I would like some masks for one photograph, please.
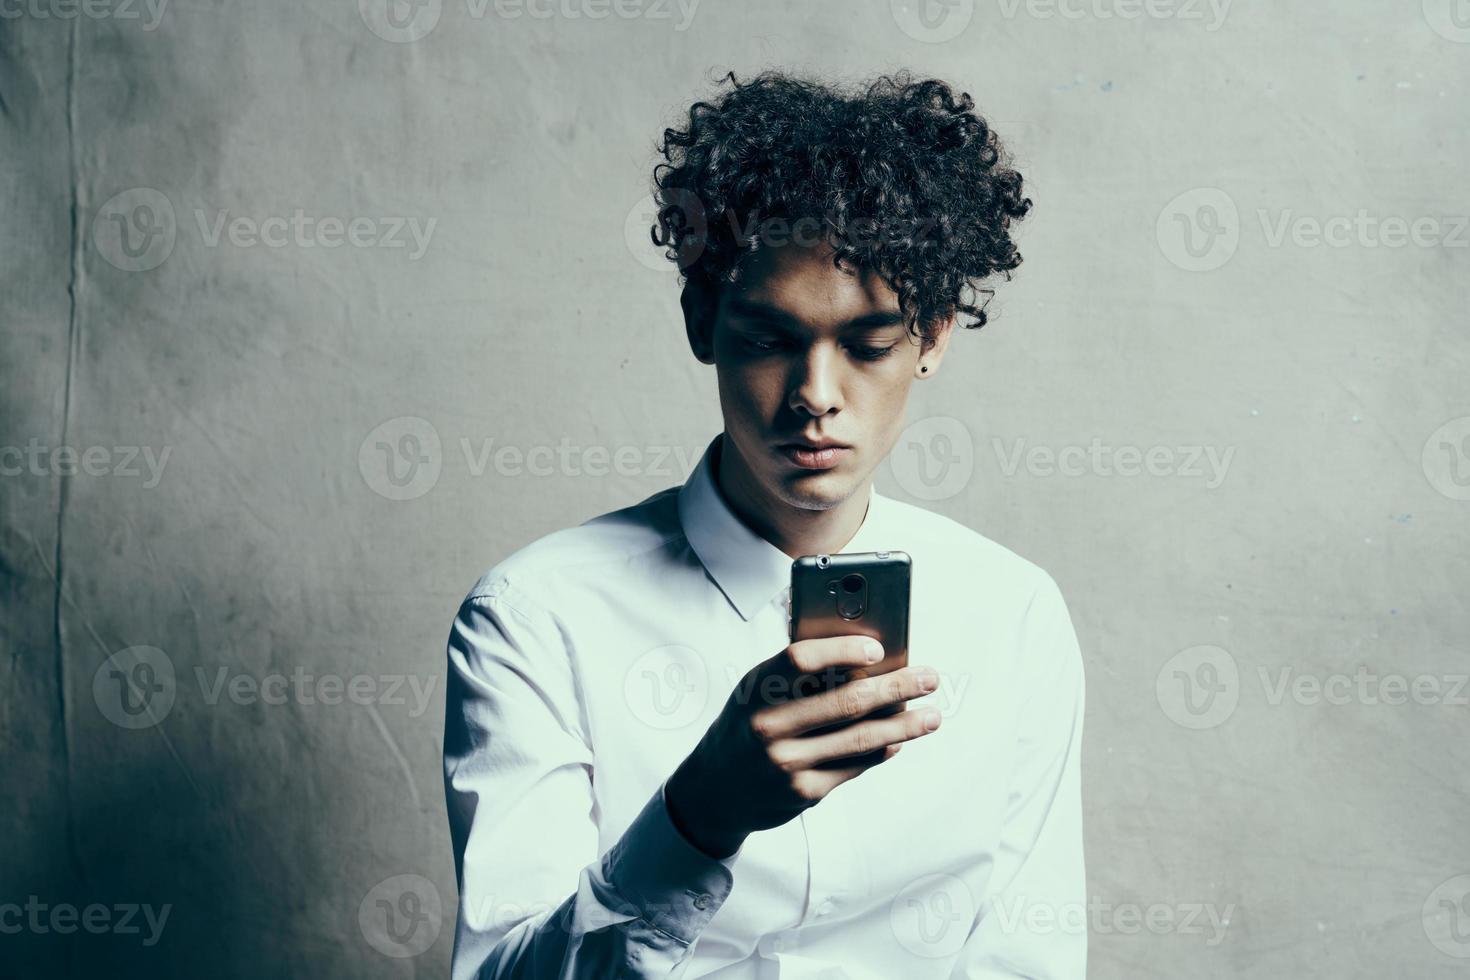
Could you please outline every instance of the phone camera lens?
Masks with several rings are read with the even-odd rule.
[[[849,593],[858,593],[862,591],[864,583],[863,577],[856,574],[852,574],[843,578],[842,583],[842,588]]]

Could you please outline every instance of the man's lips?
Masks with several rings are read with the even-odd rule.
[[[836,466],[852,452],[851,447],[835,442],[794,442],[778,445],[777,451],[800,468],[817,470],[828,469]]]

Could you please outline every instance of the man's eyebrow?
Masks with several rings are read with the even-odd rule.
[[[799,319],[781,308],[753,300],[738,298],[731,298],[728,305],[728,312],[743,317],[770,320],[791,328],[803,327]],[[882,310],[856,317],[841,325],[838,330],[844,331],[881,328],[905,323],[905,316],[899,311]]]

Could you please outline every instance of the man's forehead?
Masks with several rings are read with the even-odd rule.
[[[897,313],[901,310],[897,295],[873,270],[858,270],[846,262],[839,268],[833,261],[834,252],[829,246],[815,247],[789,244],[780,248],[761,249],[747,258],[739,282],[726,294],[726,304],[748,313],[762,308],[786,313],[803,320],[831,320],[841,322],[879,312]]]

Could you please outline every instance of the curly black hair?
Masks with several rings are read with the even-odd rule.
[[[1033,202],[1022,196],[1022,176],[1008,165],[997,137],[974,109],[972,97],[937,79],[915,81],[907,70],[877,77],[850,95],[818,81],[771,69],[742,84],[731,70],[719,82],[731,86],[715,101],[692,104],[686,129],[666,128],[657,150],[665,159],[654,168],[654,201],[659,213],[650,237],[681,270],[684,288],[717,288],[740,280],[743,259],[761,248],[800,240],[804,224],[812,243],[832,247],[834,265],[875,271],[897,295],[909,331],[927,341],[934,324],[960,312],[973,317],[972,329],[987,323],[984,305],[975,305],[976,294],[994,295],[978,284],[998,271],[1007,279],[1023,259],[1010,237],[1010,223],[1026,216]]]

